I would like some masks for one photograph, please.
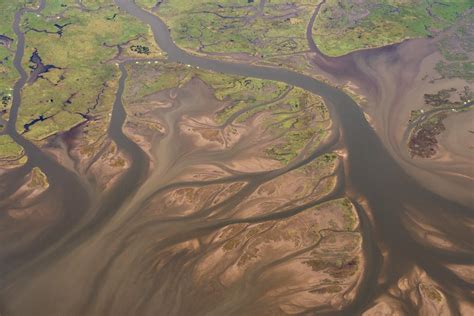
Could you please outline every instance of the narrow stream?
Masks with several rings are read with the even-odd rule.
[[[45,1],[41,0],[38,9],[21,9],[15,16],[13,28],[18,40],[14,63],[14,65],[20,76],[14,87],[11,113],[6,132],[12,139],[23,147],[28,158],[28,162],[25,168],[20,168],[10,176],[14,179],[20,179],[32,168],[37,166],[47,175],[51,193],[59,199],[60,207],[64,211],[58,221],[51,228],[47,230],[25,249],[19,249],[15,252],[6,254],[0,260],[1,281],[12,276],[12,271],[19,271],[25,263],[29,263],[57,241],[57,237],[66,235],[72,227],[76,225],[89,206],[90,200],[88,193],[77,176],[57,162],[17,132],[16,123],[21,101],[21,90],[27,81],[28,76],[22,66],[22,61],[25,48],[25,38],[20,29],[20,22],[22,15],[26,12],[39,12],[45,7]]]
[[[6,284],[15,279],[16,273],[22,273],[23,269],[39,270],[53,258],[57,258],[92,235],[111,216],[139,185],[144,178],[148,169],[148,158],[138,145],[131,141],[123,134],[122,129],[126,116],[122,101],[122,96],[127,75],[124,64],[120,65],[120,78],[112,113],[111,124],[108,131],[110,139],[115,142],[120,150],[126,155],[130,157],[131,164],[112,189],[96,203],[92,203],[89,190],[77,175],[63,166],[16,131],[16,124],[18,113],[21,103],[21,92],[28,79],[28,75],[23,68],[22,63],[25,47],[25,37],[20,28],[21,17],[26,12],[41,12],[45,5],[45,0],[41,0],[40,6],[36,9],[22,9],[16,14],[13,27],[18,39],[18,43],[14,63],[15,67],[20,75],[20,79],[15,84],[13,94],[13,102],[9,121],[5,132],[25,149],[25,153],[28,158],[28,164],[9,175],[12,185],[18,183],[34,166],[38,167],[47,175],[51,194],[60,200],[62,213],[60,220],[47,230],[34,242],[26,249],[18,249],[17,253],[6,254],[0,258],[0,270],[2,274],[0,281],[0,290],[2,285],[2,280]],[[85,214],[95,214],[91,218],[87,218],[84,225],[78,226]]]

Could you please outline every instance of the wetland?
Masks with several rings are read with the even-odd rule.
[[[161,1],[148,7],[148,1],[117,0],[104,5],[101,1],[66,1],[60,5],[44,0],[17,9],[13,25],[16,49],[13,64],[20,76],[13,88],[5,129],[0,136],[2,167],[0,173],[0,315],[275,315],[302,314],[331,315],[468,315],[472,313],[473,218],[472,183],[465,166],[457,165],[457,173],[463,176],[464,191],[449,192],[450,183],[436,178],[437,191],[420,180],[420,172],[408,158],[410,130],[406,131],[403,155],[377,127],[385,118],[384,113],[367,111],[332,81],[338,75],[352,79],[367,96],[368,107],[376,96],[385,101],[399,90],[383,90],[392,78],[384,72],[408,65],[424,67],[419,59],[403,60],[405,50],[422,47],[421,53],[430,56],[435,46],[417,40],[379,49],[358,51],[340,58],[323,55],[313,41],[312,63],[323,73],[332,73],[324,81],[286,66],[253,62],[239,56],[233,58],[182,49],[166,19],[160,19]],[[92,31],[91,48],[71,62],[52,51],[91,16],[106,24],[112,38],[118,29],[122,38],[106,43]],[[412,117],[411,126],[416,133],[429,129],[431,116],[464,106],[463,125],[469,124],[469,97],[461,89],[438,92],[437,87],[423,97],[431,112]],[[38,35],[53,38],[39,62],[57,66],[34,78],[26,72],[29,58],[45,40],[33,39],[29,27],[34,23],[42,26],[57,16],[65,26],[61,36],[43,31]],[[465,147],[449,141],[451,134],[439,133],[439,152],[449,143],[465,157]],[[300,8],[283,4],[278,9],[288,13],[284,18],[293,19]],[[445,129],[456,125],[453,115],[443,118]],[[256,4],[256,15],[265,15],[265,1]],[[99,59],[100,70],[93,74],[86,70]],[[76,84],[83,71],[90,76],[87,82]],[[382,76],[367,75],[376,68]],[[39,91],[44,91],[42,97],[32,101]],[[457,91],[459,100],[447,93]],[[422,165],[431,173],[430,162]],[[135,26],[125,31],[128,22]]]

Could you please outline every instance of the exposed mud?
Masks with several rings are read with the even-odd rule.
[[[121,74],[108,133],[97,145],[86,149],[81,143],[80,128],[51,142],[41,149],[24,139],[14,128],[21,99],[20,91],[28,78],[20,64],[25,40],[18,27],[21,10],[16,18],[15,30],[19,39],[15,65],[21,75],[14,92],[12,115],[6,130],[24,148],[29,160],[24,166],[0,175],[0,197],[7,203],[0,204],[1,241],[8,246],[1,249],[0,310],[1,315],[217,315],[358,314],[377,315],[381,313],[418,314],[469,314],[472,310],[469,272],[472,265],[472,211],[423,188],[394,161],[355,103],[340,91],[311,78],[288,70],[210,60],[186,54],[173,44],[166,26],[155,16],[140,9],[131,1],[117,0],[118,6],[151,25],[157,42],[173,61],[241,76],[277,80],[322,96],[331,116],[324,139],[312,137],[287,164],[270,158],[268,148],[288,141],[285,134],[270,132],[274,110],[266,110],[241,122],[233,115],[225,122],[217,122],[218,113],[229,104],[216,98],[212,87],[197,75],[177,87],[161,90],[129,102],[124,88],[138,82],[128,76],[127,60],[119,65]],[[420,42],[409,42],[388,48],[382,58],[374,51],[371,59],[347,56],[367,73],[373,73],[370,67],[381,65],[382,78],[390,81],[401,57],[416,70],[419,61],[400,52]],[[398,104],[397,89],[387,90],[377,77],[365,77],[357,86],[372,91],[377,98]],[[397,87],[408,85],[415,71],[404,74],[395,71]],[[32,180],[33,167],[38,167],[45,176]],[[373,115],[375,126],[384,120],[387,113]],[[340,73],[356,76],[356,67]],[[390,134],[382,133],[382,140],[390,140]]]

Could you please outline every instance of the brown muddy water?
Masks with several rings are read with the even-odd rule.
[[[46,198],[59,203],[60,219],[32,242],[0,248],[0,315],[222,315],[239,314],[238,305],[259,305],[258,301],[252,300],[253,291],[241,286],[213,308],[193,310],[199,299],[199,289],[193,289],[189,271],[199,258],[199,254],[184,251],[176,254],[167,262],[166,251],[161,254],[165,263],[160,270],[149,270],[156,259],[153,255],[172,246],[189,242],[213,230],[238,222],[234,219],[203,217],[175,218],[164,221],[148,221],[141,208],[156,192],[169,188],[172,174],[163,173],[163,167],[150,171],[148,158],[140,147],[123,134],[122,127],[126,118],[122,98],[127,73],[124,65],[120,65],[121,75],[108,135],[130,159],[131,165],[106,195],[98,198],[77,175],[62,166],[16,132],[15,120],[21,101],[20,91],[28,78],[20,63],[24,49],[24,38],[19,29],[20,11],[16,17],[14,28],[19,40],[15,64],[21,76],[14,89],[12,117],[7,131],[26,151],[30,162],[8,174],[3,196],[15,191],[22,177],[37,165],[47,174],[51,187]],[[473,209],[446,199],[425,189],[406,173],[388,153],[354,101],[339,90],[307,76],[283,69],[218,61],[190,55],[176,47],[171,38],[167,26],[155,16],[141,9],[131,1],[115,0],[121,8],[151,26],[156,42],[169,56],[169,60],[223,73],[275,80],[310,91],[324,98],[340,137],[324,145],[299,165],[307,163],[320,154],[337,146],[344,147],[347,152],[341,184],[333,197],[346,193],[356,205],[361,221],[365,262],[365,273],[353,302],[338,312],[328,309],[308,311],[309,314],[354,315],[364,311],[415,267],[422,269],[442,288],[453,314],[459,314],[458,300],[472,300],[472,285],[447,268],[448,264],[473,264],[472,228]],[[171,157],[185,156],[184,146],[175,143],[177,138],[172,132],[163,139],[170,151],[161,153],[163,161],[168,161],[168,169],[178,168]],[[287,170],[272,170],[233,176],[232,181],[243,179],[251,184],[249,190]],[[438,247],[419,237],[419,230],[427,226],[435,230],[455,247]],[[268,219],[293,216],[305,208],[294,208],[287,212],[267,215]],[[170,121],[189,110],[181,107],[177,112],[171,111],[164,117]],[[417,313],[417,307],[407,299],[404,308],[408,314]],[[229,208],[245,194],[242,190],[229,201]],[[229,180],[195,181],[194,186]],[[213,158],[202,153],[202,161]],[[263,219],[250,218],[249,222]]]

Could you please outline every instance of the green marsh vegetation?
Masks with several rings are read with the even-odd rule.
[[[113,60],[117,55],[119,46],[123,46],[129,55],[135,54],[128,49],[133,45],[141,45],[151,34],[147,26],[105,1],[82,1],[82,7],[78,6],[74,0],[67,1],[49,0],[41,14],[27,13],[22,16],[21,27],[26,37],[25,53],[23,63],[24,69],[33,71],[35,66],[30,59],[35,50],[45,65],[55,65],[48,71],[40,74],[38,78],[25,86],[22,92],[22,102],[17,123],[17,131],[25,133],[25,137],[34,140],[40,140],[62,131],[66,131],[84,122],[87,137],[90,142],[96,141],[105,132],[114,98],[119,74],[118,68]]]
[[[267,156],[284,164],[290,163],[304,151],[309,152],[317,147],[326,136],[330,121],[329,115],[322,99],[318,96],[305,91],[299,88],[291,87],[281,82],[245,77],[232,76],[198,69],[181,64],[161,63],[149,65],[145,63],[133,64],[128,66],[130,78],[126,86],[125,99],[127,103],[137,102],[142,98],[163,90],[181,86],[194,77],[198,77],[212,88],[216,99],[223,102],[224,106],[215,113],[214,120],[221,127],[231,124],[244,124],[259,115],[264,115],[264,123],[266,131],[278,138],[266,151]],[[334,157],[327,156],[324,160],[331,164]]]
[[[443,78],[451,79],[452,78],[461,78],[469,82],[474,82],[474,32],[473,28],[474,22],[474,17],[471,13],[461,20],[452,33],[445,36],[442,39],[439,43],[439,48],[444,58],[438,62],[436,66],[437,71],[441,74]]]
[[[18,0],[16,1],[0,1],[0,101],[0,115],[3,115],[5,119],[11,106],[11,97],[13,86],[19,76],[13,65],[13,61],[17,42],[16,36],[12,27],[16,12],[22,8],[34,7],[38,4],[37,0]]]
[[[285,133],[282,138],[284,141],[269,148],[267,152],[269,156],[285,164],[287,164],[294,160],[303,150],[310,151],[316,148],[319,144],[327,135],[327,129],[330,124],[330,120],[323,101],[320,97],[305,91],[299,88],[294,88],[282,101],[277,103],[275,108],[269,121],[269,125],[274,133]]]
[[[173,37],[178,45],[186,49],[201,53],[245,53],[267,59],[277,56],[282,56],[300,53],[308,50],[306,39],[306,29],[317,3],[302,0],[290,1],[278,0],[256,1],[250,3],[246,0],[225,0],[217,2],[206,0],[191,1],[167,0],[160,3],[155,11],[170,26]],[[453,25],[473,5],[471,0],[388,0],[378,1],[374,0],[356,1],[327,0],[322,6],[313,26],[313,38],[322,52],[331,56],[340,56],[360,49],[378,47],[400,42],[405,39],[429,37]],[[148,9],[156,6],[156,1],[142,0],[138,3]]]
[[[227,0],[216,2],[206,0],[190,1],[171,0],[161,3],[156,12],[170,26],[173,37],[178,45],[186,49],[203,53],[244,53],[264,58],[281,55],[298,53],[308,50],[305,34],[306,25],[312,14],[314,4],[304,1],[284,1],[278,0],[266,1],[264,5],[260,5],[259,1],[251,2],[244,0]]]
[[[3,161],[15,161],[23,157],[24,153],[24,149],[19,145],[8,135],[0,135],[0,162]]]
[[[409,38],[422,38],[430,36],[449,27],[467,10],[474,4],[469,0],[383,0],[349,1],[327,0],[320,12],[315,22],[313,34],[316,43],[323,53],[333,56],[340,56],[355,50],[383,46],[399,42]]]
[[[40,168],[36,167],[33,167],[30,174],[31,176],[30,181],[27,185],[31,188],[45,188],[49,187],[48,179],[46,175]]]

